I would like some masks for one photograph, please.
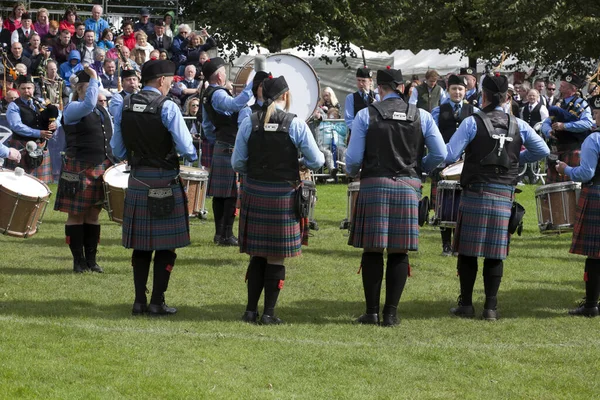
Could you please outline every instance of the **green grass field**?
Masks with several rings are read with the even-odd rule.
[[[346,185],[319,185],[316,217],[320,226],[301,257],[289,261],[286,282],[277,310],[285,326],[251,326],[238,321],[245,309],[246,291],[244,280],[248,257],[233,249],[212,245],[213,222],[192,221],[192,245],[180,250],[167,295],[167,303],[180,309],[176,316],[163,319],[130,316],[133,288],[129,251],[121,247],[120,226],[108,221],[105,213],[99,261],[106,273],[74,275],[68,247],[63,243],[65,214],[49,211],[37,236],[24,240],[0,236],[0,398],[130,399],[400,399],[588,399],[600,397],[598,328],[600,320],[570,317],[565,312],[583,297],[583,257],[568,254],[571,235],[541,236],[537,228],[533,185],[517,196],[526,209],[524,235],[513,239],[499,296],[500,320],[494,323],[452,318],[448,312],[459,294],[455,258],[442,258],[439,232],[428,225],[421,230],[420,251],[410,255],[413,276],[409,279],[399,309],[401,325],[392,329],[353,325],[353,320],[364,311],[361,278],[357,274],[361,251],[346,245],[347,237],[338,227],[346,212]],[[477,313],[481,313],[483,298],[482,279],[479,275],[474,298]]]

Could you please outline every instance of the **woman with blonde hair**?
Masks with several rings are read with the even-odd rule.
[[[134,48],[131,52],[131,57],[139,66],[143,65],[146,61],[150,60],[150,52],[155,48],[147,42],[148,35],[144,31],[140,30],[135,33],[136,43]]]
[[[40,8],[37,12],[36,17],[36,21],[34,24],[34,29],[41,37],[45,35],[49,32],[49,14],[47,8]]]

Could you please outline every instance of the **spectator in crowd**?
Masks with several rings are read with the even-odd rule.
[[[164,21],[158,20],[154,25],[154,32],[148,36],[148,42],[152,45],[154,49],[162,50],[166,50],[170,57],[170,51],[173,41],[173,39],[165,34],[165,25]]]
[[[136,32],[140,30],[144,31],[149,37],[154,31],[154,24],[150,20],[150,12],[148,8],[142,8],[140,11],[140,17],[138,22],[134,26],[134,31]]]
[[[9,90],[8,88],[6,95],[3,97],[2,102],[2,107],[3,112],[6,112],[6,108],[7,108],[9,104],[16,100],[20,96],[18,90],[14,88],[10,88]]]
[[[160,56],[160,51],[157,49],[155,49],[150,52],[150,60],[158,60]]]
[[[180,90],[181,88],[180,100],[183,105],[189,97],[193,95],[197,95],[199,92],[200,80],[195,79],[197,71],[195,65],[189,65],[185,67],[184,75],[184,79],[178,83]]]
[[[11,43],[10,42],[12,33],[7,29],[3,28],[3,20],[1,14],[0,17],[0,46],[4,46],[8,47]]]
[[[11,33],[17,29],[21,27],[21,21],[22,15],[26,13],[25,3],[21,2],[17,2],[13,8],[8,18],[3,21],[3,29],[7,30]]]
[[[65,29],[66,30],[62,30],[60,35],[59,40],[53,47],[52,54],[53,59],[60,65],[66,62],[69,55],[72,50],[76,50],[75,44],[71,42],[71,35],[69,31]]]
[[[11,37],[11,44],[16,42],[20,42],[23,46],[23,47],[27,46],[30,36],[35,32],[33,28],[32,19],[29,13],[24,13],[21,17],[21,27],[13,31]]]
[[[114,46],[113,39],[113,35],[112,31],[108,28],[102,32],[101,38],[97,45],[101,48],[107,51],[113,48]]]
[[[96,47],[93,54],[94,54],[94,59],[93,63],[90,64],[91,68],[94,69],[99,77],[103,74],[103,66],[105,59],[105,55],[106,51],[103,49]]]
[[[85,24],[81,22],[76,22],[75,25],[75,35],[71,37],[71,42],[74,43],[79,48],[84,41],[85,32],[86,32]]]
[[[416,106],[429,112],[434,108],[443,103],[447,97],[445,90],[440,87],[437,83],[440,76],[436,70],[428,70],[425,75],[425,81],[414,89],[409,101],[409,104],[416,104]]]
[[[209,53],[205,51],[201,51],[199,55],[199,60],[200,66],[201,66],[210,58],[208,54]]]
[[[182,24],[178,26],[179,34],[173,38],[173,43],[171,49],[173,56],[173,61],[177,64],[185,62],[186,58],[183,53],[187,46],[188,42],[187,38],[190,32],[190,27],[186,24]]]
[[[62,84],[62,80],[59,75],[58,70],[58,66],[55,61],[50,59],[47,64],[46,69],[46,79],[44,80],[45,84],[46,92],[46,98],[53,104],[58,105],[62,99],[63,105],[67,103],[69,95],[69,90],[66,86]]]
[[[410,81],[407,81],[406,85],[405,83],[404,93],[403,91],[404,99],[410,99],[413,93],[415,87],[418,86],[415,82],[414,80]]]
[[[188,42],[187,46],[184,50],[183,53],[186,59],[183,63],[178,72],[178,75],[182,75],[186,65],[194,65],[198,69],[202,68],[199,58],[201,52],[206,52],[217,45],[215,40],[209,36],[207,31],[203,29],[200,34],[196,33],[191,33],[188,37]]]
[[[65,13],[59,27],[61,31],[66,29],[70,32],[71,36],[75,35],[75,23],[77,20],[77,16],[76,11],[70,8],[68,8],[65,12]]]
[[[40,35],[34,32],[30,38],[29,45],[24,49],[23,54],[31,60],[31,65],[30,70],[33,75],[39,76],[42,71],[39,68],[42,62],[50,57],[50,53],[45,46],[41,47],[41,40]]]
[[[40,8],[37,12],[36,17],[36,21],[34,24],[34,30],[42,37],[49,32],[49,14],[47,8]]]
[[[517,104],[518,102],[520,108],[524,107],[528,102],[527,99],[527,95],[531,89],[531,85],[528,81],[524,81],[519,84],[515,84],[515,91],[516,89],[518,96],[519,94],[519,99],[517,100]]]
[[[200,105],[200,99],[196,96],[189,96],[184,104],[183,111],[183,116],[192,117],[196,117],[198,113]],[[190,132],[193,136],[194,144],[197,149],[198,147],[196,142],[199,136],[200,132],[200,121],[197,119],[186,119],[185,122]]]
[[[172,38],[175,36],[173,32],[178,32],[178,28],[175,23],[175,13],[172,11],[168,11],[164,16],[163,20],[165,24],[165,33],[168,37]]]
[[[136,43],[135,47],[131,52],[131,57],[137,64],[141,65],[150,59],[150,52],[155,48],[147,42],[147,34],[142,30],[140,30],[135,32]]]
[[[95,36],[94,31],[90,30],[86,30],[84,34],[84,39],[82,43],[78,46],[78,50],[81,56],[81,61],[84,66],[88,65],[92,65],[94,63],[95,59],[94,53],[97,47],[97,46],[94,40]]]
[[[130,21],[125,21],[122,26],[123,33],[122,38],[123,36],[124,45],[130,49],[128,50],[131,50],[135,47],[136,43],[136,39],[134,33],[133,27],[133,23]]]
[[[105,59],[103,67],[104,72],[99,77],[101,81],[104,88],[111,91],[116,91],[118,87],[118,82],[116,74],[116,65],[115,60],[109,59]]]
[[[547,101],[547,99],[545,95],[545,88],[546,84],[544,78],[536,78],[534,82],[534,89],[538,91],[539,95],[539,101],[542,105],[547,107],[548,106]]]
[[[558,95],[556,95],[556,84],[553,82],[549,82],[546,86],[546,97],[550,106],[555,105],[558,100]]]
[[[108,22],[101,17],[103,11],[102,6],[98,5],[94,5],[92,9],[92,17],[85,21],[85,30],[90,30],[94,31],[95,35],[95,41],[99,40],[103,31],[109,27]]]
[[[28,70],[31,65],[31,60],[23,55],[23,46],[20,42],[12,43],[10,53],[8,53],[7,58],[9,62],[16,66],[19,62],[20,63],[24,64]]]
[[[160,49],[159,60],[167,60],[169,59],[169,55],[167,51],[167,50],[162,49],[161,51]]]
[[[319,120],[326,119],[328,114],[331,109],[335,108],[340,109],[340,105],[336,95],[331,87],[325,87],[321,93],[321,97],[318,103],[318,106],[316,110],[314,115],[315,119]]]
[[[106,58],[116,60],[118,60],[119,56],[118,55],[118,48],[116,47],[120,46],[121,48],[124,47],[124,40],[122,36],[120,36],[115,39],[115,46],[106,53]]]
[[[141,66],[135,62],[136,61],[131,58],[131,53],[128,47],[127,46],[123,46],[121,50],[125,58],[125,62],[129,64],[133,70],[134,70],[139,73],[141,73]]]
[[[57,41],[58,43],[59,37],[59,25],[58,21],[51,20],[49,24],[49,32],[45,35],[42,36],[42,41],[43,45],[48,46],[52,46],[52,48]]]
[[[513,116],[518,116],[520,115],[520,111],[519,104],[514,100],[515,94],[516,93],[514,85],[509,83],[508,86],[507,97],[507,101],[503,106],[504,111],[508,114],[515,115]]]
[[[419,76],[415,74],[416,75],[412,75],[411,80],[414,88],[415,87],[421,85],[422,82],[421,81],[419,78]]]
[[[69,54],[69,61],[61,64],[59,69],[61,78],[65,81],[65,85],[70,86],[71,85],[69,79],[75,73],[84,69],[83,65],[81,63],[81,59],[79,51],[73,49]]]
[[[541,103],[539,92],[535,89],[530,89],[526,97],[527,98],[527,102],[522,109],[521,118],[526,122],[533,128],[539,123],[549,117],[549,113],[547,107]]]

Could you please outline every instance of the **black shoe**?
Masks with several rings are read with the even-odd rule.
[[[499,317],[497,310],[488,309],[484,309],[482,313],[482,319],[483,319],[487,321],[496,321]]]
[[[582,302],[577,308],[570,310],[569,310],[568,314],[574,316],[576,316],[595,317],[599,315],[599,310],[598,306],[592,307],[586,307],[585,302]]]
[[[381,324],[381,326],[388,327],[392,327],[398,325],[399,325],[400,322],[396,314],[383,314]]]
[[[283,324],[283,321],[279,318],[275,316],[271,316],[269,315],[263,314],[260,320],[260,324],[265,325],[276,325]]]
[[[222,235],[219,235],[215,234],[213,238],[213,242],[216,244],[220,244],[218,243],[220,242],[222,237],[220,236]]]
[[[473,305],[465,306],[464,306],[459,303],[460,304],[456,307],[450,309],[450,313],[458,317],[465,318],[474,318],[475,316],[475,311]]]
[[[218,244],[221,246],[238,246],[238,240],[235,236],[231,236],[227,238],[222,237],[219,242]]]
[[[147,304],[145,303],[134,303],[132,309],[132,315],[136,316],[145,314],[148,308]]]
[[[98,264],[94,263],[93,265],[89,265],[88,263],[88,268],[93,272],[101,273],[105,272],[103,270]]]
[[[444,256],[449,257],[453,255],[452,248],[451,244],[445,243],[447,244],[443,244],[443,249],[442,256]]]
[[[82,261],[74,261],[73,268],[73,272],[76,273],[82,273],[86,272],[88,268],[86,263],[85,260],[80,260]]]
[[[147,310],[148,315],[155,316],[171,315],[177,313],[177,309],[172,307],[168,307],[165,303],[163,303],[159,305],[153,304],[149,304]]]
[[[362,314],[356,321],[356,323],[368,325],[378,325],[379,323],[379,318],[378,314]]]
[[[242,321],[253,324],[256,324],[257,322],[258,316],[258,312],[254,311],[245,311],[245,312],[242,317]]]

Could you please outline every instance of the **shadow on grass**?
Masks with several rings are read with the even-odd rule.
[[[25,239],[27,244],[33,244],[43,246],[49,246],[64,247],[68,252],[68,247],[66,243],[64,237],[43,237],[33,236],[35,237]],[[100,242],[100,248],[103,246],[122,246],[121,238],[101,237]]]
[[[0,270],[0,275],[35,275],[39,276],[60,275],[69,275],[73,274],[73,270],[71,268],[57,269],[50,269],[27,267],[2,267]],[[69,268],[72,264],[72,258],[70,262]]]

